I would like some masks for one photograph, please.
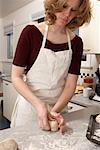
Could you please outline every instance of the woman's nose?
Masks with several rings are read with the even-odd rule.
[[[63,15],[67,17],[71,15],[71,9],[69,8],[63,11]]]

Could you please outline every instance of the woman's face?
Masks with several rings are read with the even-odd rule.
[[[60,12],[55,13],[57,19],[56,20],[56,24],[63,26],[62,25],[64,26],[68,24],[73,18],[77,16],[78,9],[80,4],[80,0],[66,0],[66,5],[65,3],[63,7],[64,9]]]

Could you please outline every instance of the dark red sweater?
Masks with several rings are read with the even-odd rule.
[[[28,71],[34,63],[37,57],[42,43],[43,37],[42,33],[39,30],[36,26],[32,25],[27,25],[23,30],[21,34],[17,45],[15,54],[13,62],[14,66],[15,65],[23,67],[26,67],[26,71]],[[83,43],[81,38],[76,35],[71,41],[72,51],[72,59],[70,67],[68,72],[72,74],[74,74],[79,75],[80,73],[81,59],[83,51]],[[55,52],[60,51],[66,50],[66,48],[69,49],[68,44],[69,43],[55,44],[54,44],[48,40],[46,40],[46,42],[45,47],[50,49]]]

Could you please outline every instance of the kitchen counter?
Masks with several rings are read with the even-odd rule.
[[[53,132],[43,131],[37,127],[36,121],[33,126],[28,125],[23,127],[19,127],[11,129],[7,129],[0,131],[0,141],[5,140],[3,139],[11,138],[15,139],[19,146],[20,150],[27,150],[31,143],[34,150],[100,150],[100,147],[97,145],[89,141],[86,137],[86,133],[88,125],[89,118],[92,112],[93,113],[97,113],[97,109],[98,108],[93,109],[92,107],[87,108],[89,109],[85,108],[84,110],[81,110],[75,114],[73,113],[69,113],[64,114],[65,116],[65,120],[67,128],[65,133],[63,136],[61,133],[57,132]],[[98,109],[99,113],[100,111],[100,109]]]
[[[82,94],[77,94],[74,96],[73,97],[71,100],[71,102],[78,104],[82,106],[86,106],[87,107],[92,106],[96,106],[100,107],[100,102],[98,101],[91,100],[88,98],[84,98]]]
[[[88,126],[89,118],[91,114],[93,114],[100,113],[100,102],[93,101],[83,97],[82,94],[78,94],[73,97],[71,101],[72,102],[79,105],[84,106],[86,106],[84,108],[73,111],[72,111],[69,113],[65,113],[63,114],[64,116],[67,128],[67,129],[64,135],[58,132],[50,132],[42,131],[42,130],[38,128],[38,126],[35,121],[33,126],[27,124],[26,126],[22,127],[17,127],[17,128],[1,130],[0,133],[0,142],[5,139],[10,138],[11,138],[15,139],[19,146],[20,150],[27,150],[31,143],[32,144],[34,148],[34,150],[100,150],[100,147],[97,145],[89,141],[86,137],[86,133]]]
[[[4,80],[10,82],[11,82],[11,76],[5,76],[1,78],[3,79],[1,80]]]
[[[83,94],[75,94],[71,100],[71,102],[81,105],[82,106],[86,106],[84,107],[91,106],[99,106],[100,108],[100,101],[98,101],[90,100],[89,98],[85,98],[84,99]],[[2,78],[2,79],[6,81],[11,82],[11,76],[6,76]]]

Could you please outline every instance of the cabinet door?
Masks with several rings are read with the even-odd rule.
[[[16,101],[17,93],[12,84],[13,83],[11,83],[7,81],[3,81],[3,114],[7,119],[11,121],[11,116],[15,102]]]

